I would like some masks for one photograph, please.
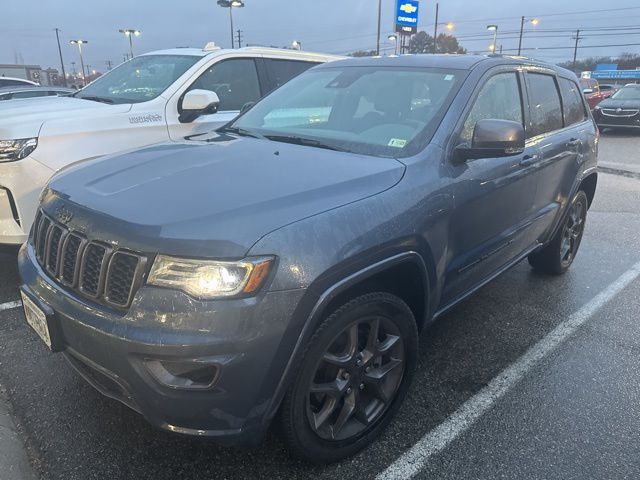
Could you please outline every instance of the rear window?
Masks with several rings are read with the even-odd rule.
[[[545,74],[528,73],[529,99],[531,118],[531,124],[528,130],[528,138],[563,128],[563,120],[560,96],[553,76]]]
[[[273,83],[273,89],[278,88],[290,80],[317,64],[309,62],[277,59],[264,59],[266,65]]]
[[[581,92],[575,82],[564,78],[559,79],[560,88],[562,93],[565,125],[571,125],[582,122],[586,119],[586,114]]]

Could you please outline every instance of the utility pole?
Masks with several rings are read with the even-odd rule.
[[[521,51],[523,35],[523,32],[525,20],[525,16],[522,16],[521,19],[521,23],[519,36],[518,53],[519,54],[516,55],[521,56]]]
[[[577,55],[578,47],[578,43],[581,38],[580,35],[580,31],[579,28],[576,32],[573,61],[573,66],[572,68],[575,74]]]
[[[379,56],[380,54],[380,48],[381,26],[382,4],[382,0],[378,0],[378,9],[377,30],[377,42],[376,55]]]
[[[238,48],[241,48],[242,46],[242,31],[243,30],[239,29],[237,31],[237,40]]]
[[[109,71],[110,70],[112,69],[112,63],[114,63],[110,60],[106,60],[105,62]]]
[[[67,88],[67,82],[65,69],[62,54],[59,36],[59,32],[60,30],[59,28],[55,28],[57,43],[61,65],[61,69],[63,81],[63,86]]]
[[[434,36],[434,41],[433,54],[437,53],[437,35],[438,23],[439,9],[439,5],[440,4],[436,3],[435,17]]]

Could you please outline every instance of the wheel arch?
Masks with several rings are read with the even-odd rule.
[[[296,341],[288,362],[275,391],[265,416],[265,421],[269,423],[276,413],[296,370],[295,365],[305,350],[305,346],[324,317],[348,299],[363,293],[378,290],[397,292],[411,283],[410,294],[399,295],[410,307],[416,318],[418,331],[426,324],[433,314],[434,305],[432,288],[435,284],[435,268],[432,262],[416,251],[410,250],[395,254],[370,264],[329,284],[324,288],[318,288],[318,284],[312,284],[309,288],[309,292],[314,298],[311,308],[302,301],[299,307],[302,311],[296,313],[304,316],[304,322]],[[402,279],[394,284],[391,279]]]
[[[582,179],[578,188],[578,190],[583,190],[587,196],[588,202],[588,207],[590,208],[594,198],[596,189],[598,176],[597,171],[589,174]]]

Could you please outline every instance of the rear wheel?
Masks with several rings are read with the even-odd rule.
[[[579,248],[584,231],[588,206],[588,200],[584,191],[580,190],[573,198],[565,219],[562,225],[550,243],[540,250],[529,255],[528,259],[531,266],[536,270],[547,274],[556,275],[562,274],[568,270],[576,256]]]
[[[417,353],[417,328],[412,312],[400,298],[387,293],[380,292],[363,295],[345,304],[324,320],[310,341],[301,363],[299,371],[283,402],[281,413],[284,434],[289,444],[298,455],[309,461],[323,463],[337,461],[354,454],[372,443],[395,414],[405,396],[414,371]]]

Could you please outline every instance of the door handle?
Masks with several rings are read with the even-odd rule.
[[[578,147],[582,145],[582,141],[581,140],[576,138],[573,138],[568,141],[566,145],[569,147]]]
[[[533,164],[537,162],[539,157],[538,154],[528,154],[524,156],[523,156],[520,162],[520,165],[525,166],[527,166]]]

